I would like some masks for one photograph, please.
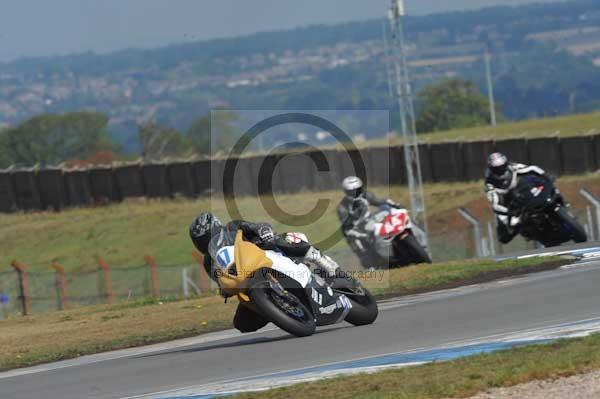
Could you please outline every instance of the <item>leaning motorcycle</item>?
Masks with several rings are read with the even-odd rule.
[[[350,276],[339,276],[329,285],[307,266],[291,259],[278,252],[262,249],[251,243],[243,240],[241,231],[235,232],[224,232],[217,245],[212,245],[209,249],[218,266],[218,277],[221,288],[227,295],[237,296],[240,303],[273,323],[290,334],[300,337],[313,335],[317,326],[331,325],[345,321],[355,325],[365,325],[373,323],[378,315],[378,306],[370,292]]]
[[[521,177],[512,195],[513,196],[510,207],[510,214],[520,217],[520,226],[518,232],[527,239],[536,241],[546,247],[556,246],[571,240],[577,243],[586,242],[588,237],[585,231],[565,204],[562,196],[548,177],[534,174],[527,174]]]
[[[427,251],[419,242],[414,233],[414,226],[407,210],[384,205],[380,207],[376,213],[365,215],[362,229],[365,233],[356,233],[354,245],[359,250],[369,251],[373,263],[368,267],[381,268],[393,268],[405,266],[411,264],[432,263],[431,258]]]

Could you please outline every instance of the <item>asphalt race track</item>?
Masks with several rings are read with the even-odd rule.
[[[64,399],[99,398],[120,398],[136,396],[161,397],[178,397],[167,391],[190,387],[199,387],[208,384],[357,359],[481,340],[485,337],[496,336],[561,325],[572,325],[583,320],[600,318],[600,262],[590,261],[558,270],[497,282],[388,301],[380,304],[380,317],[374,325],[359,328],[344,324],[325,329],[310,338],[296,339],[274,329],[244,336],[229,332],[206,336],[171,344],[131,350],[105,355],[86,357],[78,360],[0,374],[0,398],[5,399],[58,398]]]

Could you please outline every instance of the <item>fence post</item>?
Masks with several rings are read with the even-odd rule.
[[[600,238],[600,200],[597,198],[591,193],[585,189],[581,189],[579,193],[594,206],[596,211],[596,219],[597,237]],[[589,229],[593,229],[592,225]]]
[[[496,242],[492,222],[488,222],[487,226],[488,232],[489,241],[490,255],[495,257],[497,253],[496,248]]]
[[[589,230],[588,237],[589,235],[589,240],[594,241],[595,241],[595,237],[594,224],[591,209],[589,205],[586,208],[587,225]]]
[[[473,226],[474,231],[474,235],[476,254],[477,257],[485,257],[484,252],[482,240],[482,234],[480,222],[470,213],[464,208],[459,208],[458,210],[459,214]]]
[[[210,285],[209,278],[204,267],[204,257],[199,251],[195,250],[191,253],[196,260],[198,264],[198,286],[203,294],[210,290]]]
[[[54,262],[51,266],[56,272],[56,284],[57,290],[59,294],[59,309],[63,310],[67,308],[69,304],[67,284],[65,272],[64,268],[58,263]]]
[[[153,257],[149,255],[145,255],[145,260],[150,269],[150,273],[152,289],[152,293],[153,297],[158,298],[160,297],[160,286],[158,273],[157,269],[157,265]]]
[[[114,295],[112,288],[112,282],[110,268],[107,262],[102,258],[98,256],[98,263],[103,272],[104,282],[105,288],[106,302],[109,306],[113,303],[113,299]]]
[[[22,312],[23,316],[28,316],[31,312],[31,299],[29,289],[29,283],[28,278],[27,267],[23,264],[15,260],[11,261],[11,266],[15,269],[18,274],[19,282],[19,290],[20,294],[19,298],[21,302],[22,306]]]

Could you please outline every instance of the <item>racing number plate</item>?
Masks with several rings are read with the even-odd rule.
[[[379,231],[379,235],[382,237],[387,237],[399,234],[403,232],[406,228],[407,221],[408,217],[406,212],[399,212],[393,215],[388,215],[384,220]]]

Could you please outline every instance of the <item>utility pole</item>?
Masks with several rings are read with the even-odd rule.
[[[491,71],[491,56],[486,48],[484,56],[486,71],[487,82],[490,111],[491,122],[492,126],[497,126],[494,92],[492,72]]]
[[[388,84],[388,95],[390,99],[394,99],[393,90],[394,85],[393,81],[392,72],[390,64],[390,51],[388,41],[387,23],[384,19],[382,22],[382,30],[384,49],[384,53],[385,59],[386,69]]]
[[[417,134],[416,129],[416,122],[411,83],[409,76],[406,53],[406,48],[402,23],[405,13],[404,0],[392,0],[388,15],[390,20],[392,40],[392,54],[394,62],[395,76],[395,96],[398,102],[405,159],[411,209],[411,216],[416,227],[417,236],[422,245],[428,246],[426,211],[423,190],[423,185]]]

